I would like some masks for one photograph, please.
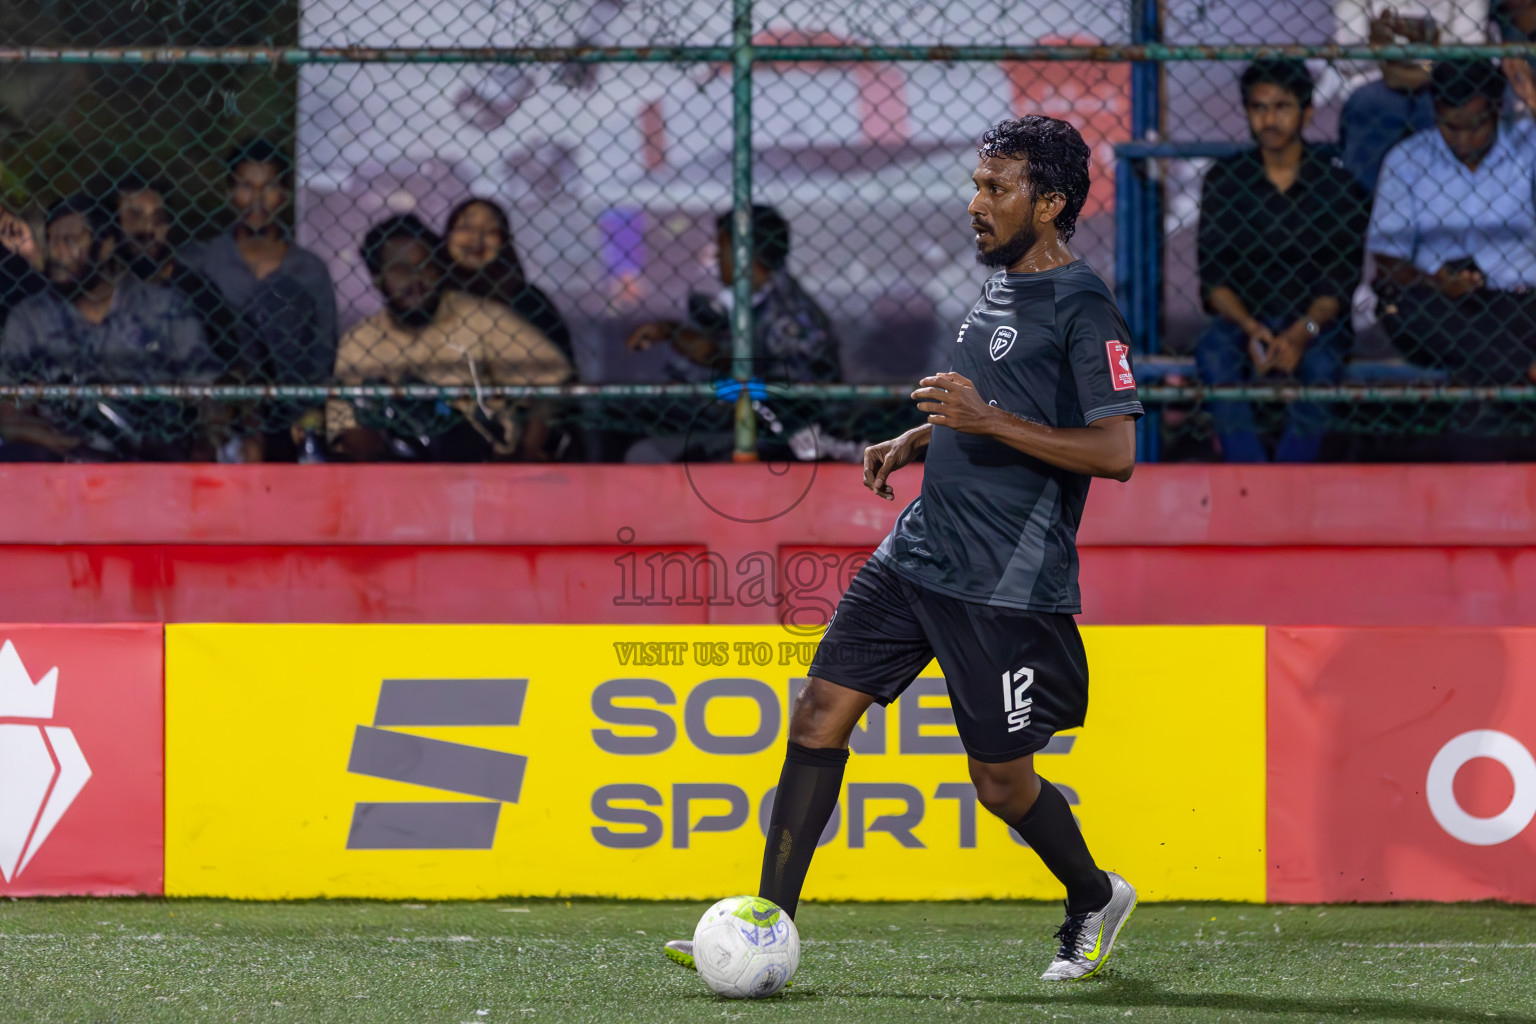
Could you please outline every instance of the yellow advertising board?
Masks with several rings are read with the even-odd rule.
[[[179,896],[451,898],[556,895],[710,899],[756,889],[764,824],[781,765],[791,693],[803,684],[811,644],[774,626],[169,625],[166,629],[166,893]],[[1041,775],[1064,787],[1099,862],[1131,879],[1145,899],[1263,900],[1265,807],[1264,630],[1259,627],[1090,627],[1083,630],[1092,676],[1088,727],[1058,736],[1035,760]],[[840,804],[811,870],[805,896],[814,899],[1060,898],[1061,888],[1010,831],[975,802],[937,664],[889,709],[872,708],[856,735]]]

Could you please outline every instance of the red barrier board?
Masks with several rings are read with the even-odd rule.
[[[828,579],[841,579],[844,561],[879,544],[922,481],[918,465],[893,478],[898,500],[882,502],[864,489],[857,465],[745,465],[47,465],[0,464],[0,622],[239,622],[768,623],[782,618],[786,608],[750,598],[762,558],[799,574],[784,585],[825,597],[833,592],[804,552],[833,556]],[[1536,466],[1210,466],[1139,465],[1131,482],[1095,481],[1080,533],[1085,624],[1302,624],[1342,626],[1503,627],[1536,623]],[[737,600],[679,604],[661,592],[679,586],[682,559],[718,555],[722,584]]]
[[[1273,628],[1268,640],[1268,897],[1275,902],[1536,900],[1536,688],[1536,629],[1405,629]]]
[[[157,894],[163,891],[164,774],[163,629],[159,624],[83,626],[0,625],[0,854],[0,896]]]

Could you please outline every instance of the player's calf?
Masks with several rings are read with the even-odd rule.
[[[1097,867],[1065,798],[1055,786],[1034,773],[1032,755],[1007,762],[991,763],[971,759],[969,768],[981,803],[1007,823],[1034,849],[1049,870],[1066,887],[1068,913],[1082,913],[1100,909],[1110,900],[1111,888],[1105,872]]]

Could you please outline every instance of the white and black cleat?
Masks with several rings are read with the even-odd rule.
[[[1109,902],[1101,910],[1069,916],[1056,934],[1062,942],[1054,960],[1041,978],[1048,981],[1080,980],[1092,977],[1100,971],[1109,957],[1121,929],[1136,906],[1137,896],[1133,887],[1116,873],[1106,871],[1112,890]]]

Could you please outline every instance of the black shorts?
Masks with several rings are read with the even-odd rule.
[[[872,559],[863,565],[837,607],[809,669],[809,675],[868,694],[884,706],[897,698],[935,656],[944,674],[959,735],[968,754],[978,761],[1000,763],[1041,750],[1055,732],[1083,725],[1088,707],[1088,676],[1086,655],[1073,616],[1067,614],[1025,611],[970,602],[931,591]]]

